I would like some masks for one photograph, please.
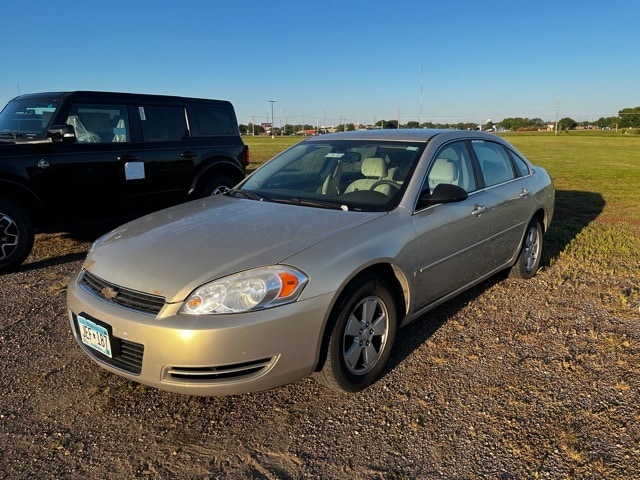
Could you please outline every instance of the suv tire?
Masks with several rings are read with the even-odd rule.
[[[224,193],[228,192],[232,188],[238,183],[231,178],[225,175],[213,175],[203,183],[198,195],[200,197],[206,197]]]
[[[30,252],[34,241],[34,229],[32,220],[25,210],[7,199],[0,197],[0,273],[5,273],[15,269],[26,259]]]

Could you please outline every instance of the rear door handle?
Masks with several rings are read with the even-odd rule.
[[[180,154],[180,157],[184,159],[191,159],[197,156],[197,152],[189,151],[185,151]]]
[[[525,198],[529,196],[530,194],[530,190],[523,188],[520,194],[520,195],[521,198]]]
[[[477,216],[481,215],[486,209],[486,206],[484,205],[475,204],[472,213],[471,211],[472,215]]]
[[[137,157],[127,154],[123,154],[125,155],[118,156],[117,159],[118,161],[127,162],[136,162],[138,161]]]

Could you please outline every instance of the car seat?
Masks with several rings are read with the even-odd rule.
[[[361,173],[365,178],[356,180],[349,184],[345,190],[345,193],[364,190],[370,190],[373,185],[388,176],[387,166],[385,160],[380,157],[368,157],[363,159],[361,166]],[[391,197],[392,188],[391,185],[385,184],[381,184],[374,189]]]

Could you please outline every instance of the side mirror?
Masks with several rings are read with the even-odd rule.
[[[431,193],[427,190],[420,195],[419,206],[423,208],[430,205],[445,203],[450,203],[462,201],[468,198],[468,192],[457,185],[443,184],[438,184]]]
[[[70,125],[65,124],[63,125],[59,125],[53,126],[47,129],[47,137],[51,139],[53,142],[72,143],[76,142],[76,136],[74,127]]]

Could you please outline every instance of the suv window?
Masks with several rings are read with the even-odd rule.
[[[222,135],[237,134],[235,123],[232,118],[231,113],[228,108],[221,106],[197,106],[188,108],[189,116],[189,121],[192,137],[204,137],[218,135]]]
[[[126,106],[122,105],[78,104],[73,104],[67,117],[66,123],[74,127],[76,135],[76,141],[84,143],[93,143],[126,142],[130,140],[129,125]]]
[[[509,181],[515,178],[514,171],[508,155],[504,148],[499,144],[482,140],[474,140],[470,143],[479,161],[485,180],[485,186],[488,187]]]
[[[184,108],[177,106],[140,106],[138,110],[142,126],[143,137],[145,141],[178,141],[188,139],[189,135]]]

